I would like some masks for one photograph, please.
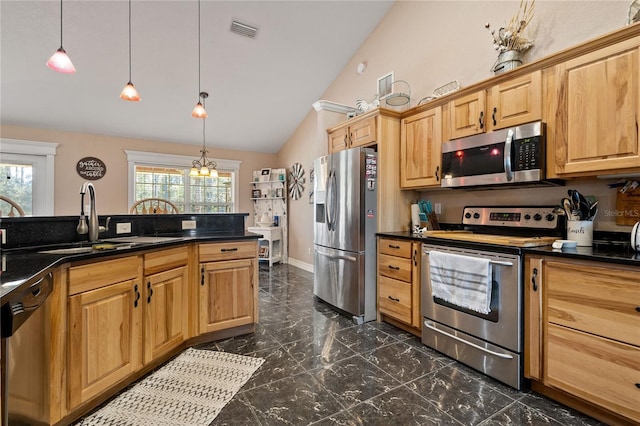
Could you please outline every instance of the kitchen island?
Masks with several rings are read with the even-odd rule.
[[[73,232],[77,218],[51,218],[49,223],[43,218],[25,218],[4,222],[18,247],[3,251],[2,298],[3,313],[17,304],[15,296],[41,278],[51,275],[51,294],[8,341],[7,355],[2,360],[11,366],[7,370],[8,411],[11,419],[48,424],[66,424],[75,420],[187,347],[195,344],[253,332],[258,316],[258,235],[244,232],[244,215],[176,215],[150,216],[116,216],[116,222],[128,221],[139,238],[131,234],[125,239],[141,243],[122,243],[122,235],[107,233],[97,246],[80,240],[64,244],[59,235]],[[181,230],[183,220],[196,221],[196,230]],[[41,227],[57,228],[47,233]],[[150,233],[148,227],[159,232]]]

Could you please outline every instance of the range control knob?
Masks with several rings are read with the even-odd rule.
[[[555,219],[555,215],[551,213],[548,213],[546,216],[546,220],[550,222],[551,222]]]
[[[465,215],[466,220],[467,219],[470,219],[471,217],[471,213],[467,212]]]
[[[480,214],[476,212],[476,213],[473,214],[474,219],[478,219],[480,218]]]
[[[533,218],[534,218],[535,221],[539,221],[543,218],[542,217],[539,213],[536,213]]]
[[[531,215],[527,213],[528,214],[525,214],[524,218],[526,219],[524,220],[529,220],[531,219]]]

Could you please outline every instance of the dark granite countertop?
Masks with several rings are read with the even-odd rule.
[[[109,256],[131,254],[153,248],[166,248],[196,241],[201,242],[211,241],[216,242],[232,240],[253,239],[258,239],[260,235],[253,233],[241,231],[231,231],[227,232],[217,232],[186,235],[179,233],[165,234],[161,237],[175,237],[168,241],[149,243],[137,243],[130,245],[118,245],[112,249],[104,249],[72,254],[53,254],[41,253],[42,251],[60,248],[70,247],[92,246],[87,242],[79,243],[38,246],[8,250],[3,250],[1,259],[2,263],[2,272],[0,276],[0,306],[9,300],[11,292],[29,285],[48,273],[54,267],[69,262],[104,258]]]
[[[602,248],[598,247],[578,247],[574,249],[566,249],[560,250],[554,249],[550,246],[544,246],[540,247],[533,247],[523,248],[522,252],[526,254],[545,255],[576,259],[602,262],[614,264],[621,264],[633,266],[640,266],[640,252],[626,250]],[[382,232],[375,234],[379,236],[422,242],[432,241],[438,241],[437,235],[425,236],[427,235],[413,234],[407,230],[402,232]],[[447,242],[451,240],[440,239],[439,241]]]

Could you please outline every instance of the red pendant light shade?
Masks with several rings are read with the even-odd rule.
[[[207,113],[200,99],[202,96],[203,92],[200,91],[200,74],[201,70],[200,59],[201,56],[200,51],[201,51],[200,44],[201,33],[200,28],[200,0],[198,0],[198,90],[199,94],[198,101],[191,114],[195,118],[201,118],[203,119],[208,117]]]
[[[131,80],[131,0],[129,0],[129,80],[121,92],[120,98],[127,101],[140,101],[141,99],[138,93]]]
[[[71,74],[77,72],[66,52],[62,46],[62,34],[63,30],[62,17],[63,16],[62,9],[62,0],[60,0],[60,47],[49,59],[46,64],[49,68],[53,70],[58,72]]]
[[[61,46],[49,59],[46,64],[49,68],[55,71],[63,73],[67,73],[71,74],[76,72],[76,70],[65,50]]]

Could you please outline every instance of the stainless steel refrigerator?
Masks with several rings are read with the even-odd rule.
[[[376,244],[375,235],[377,227],[377,153],[369,148],[353,148],[324,156],[314,160],[314,295],[352,317],[355,322],[359,323],[376,320]]]

